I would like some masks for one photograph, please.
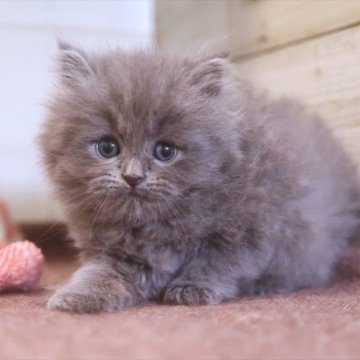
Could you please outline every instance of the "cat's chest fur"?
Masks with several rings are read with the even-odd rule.
[[[84,240],[88,243],[93,243],[95,248],[99,246],[99,243],[106,244],[104,247],[109,255],[121,258],[125,257],[137,263],[145,265],[149,269],[154,272],[170,276],[176,272],[186,260],[190,252],[194,251],[196,244],[194,241],[194,231],[190,237],[191,232],[186,225],[178,221],[175,223],[171,222],[163,223],[153,223],[139,226],[135,226],[120,224],[115,224],[99,227],[93,233],[90,239]],[[79,234],[81,239],[86,234]],[[89,249],[93,248],[90,245]]]
[[[122,251],[147,264],[150,268],[166,273],[171,273],[176,272],[181,265],[185,258],[189,241],[188,236],[177,226],[169,224],[152,224],[141,226],[134,226],[126,229],[119,240],[123,245]]]

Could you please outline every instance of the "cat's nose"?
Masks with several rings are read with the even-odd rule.
[[[134,188],[144,181],[145,177],[141,176],[131,175],[122,174],[122,178],[127,182],[130,187]]]

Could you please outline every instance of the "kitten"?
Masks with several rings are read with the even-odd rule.
[[[48,105],[48,114],[40,140],[46,170],[66,211],[66,219],[70,234],[82,252],[85,263],[65,286],[56,291],[49,301],[49,308],[80,313],[110,311],[151,301],[159,301],[170,304],[215,304],[247,294],[287,291],[326,284],[333,268],[359,224],[360,194],[356,172],[347,157],[317,116],[307,114],[301,106],[289,100],[269,101],[265,95],[255,93],[247,82],[231,79],[224,58],[179,57],[153,51],[136,51],[128,53],[117,50],[100,55],[90,54],[66,44],[60,44],[58,86]]]

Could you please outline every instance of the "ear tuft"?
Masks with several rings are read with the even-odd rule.
[[[74,50],[74,48],[71,44],[64,40],[60,38],[57,38],[57,45],[59,50]]]
[[[58,60],[60,76],[63,82],[68,85],[72,86],[76,86],[83,80],[93,74],[94,72],[86,58],[86,55],[81,51],[73,47],[69,44],[58,39],[58,47],[60,51]]]
[[[226,58],[222,57],[217,57],[206,61],[197,67],[192,77],[191,84],[200,87],[200,92],[204,95],[206,95],[210,97],[214,97],[219,95],[221,91],[222,85],[222,81],[224,73],[224,65],[228,62]]]

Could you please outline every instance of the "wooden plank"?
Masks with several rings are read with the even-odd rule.
[[[246,60],[234,65],[234,70],[238,75],[247,77],[258,86],[267,88],[275,96],[286,96],[295,97],[308,104],[311,109],[321,114],[326,120],[335,133],[344,143],[349,152],[355,157],[360,169],[360,26],[358,26],[319,38],[262,55],[252,59]]]
[[[228,15],[231,38],[231,46],[235,56],[240,56],[281,46],[292,42],[301,40],[360,23],[360,0],[286,0],[282,1],[276,0],[244,0],[242,1],[231,1],[228,3],[229,9]]]
[[[190,47],[196,47],[205,43],[214,43],[214,49],[230,49],[235,57],[242,56],[261,51],[272,49],[293,42],[316,36],[360,23],[360,0],[240,0],[236,1],[218,0],[157,0],[156,5],[156,36],[158,44],[163,47],[174,47],[180,49],[186,49]]]
[[[228,14],[228,1],[198,0],[174,0],[170,1],[166,0],[158,0],[156,3],[156,39],[158,44],[162,47],[180,49],[188,49],[210,43],[218,43],[213,47],[217,49],[228,49],[229,43],[227,14]]]
[[[341,127],[334,130],[335,136],[343,143],[346,150],[350,154],[358,169],[360,174],[360,127],[345,128],[341,128]]]

